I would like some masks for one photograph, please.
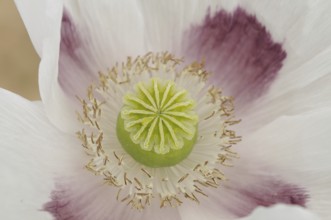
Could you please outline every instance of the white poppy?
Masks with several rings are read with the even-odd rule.
[[[7,219],[69,219],[91,220],[126,219],[260,219],[253,210],[260,206],[268,207],[279,203],[300,206],[325,219],[330,218],[331,177],[329,124],[331,107],[331,65],[329,58],[331,54],[330,3],[326,1],[149,1],[43,1],[37,0],[25,1],[17,0],[16,2],[36,50],[41,58],[39,80],[42,102],[31,102],[4,90],[0,90],[1,156],[2,165],[1,172],[2,218]]]

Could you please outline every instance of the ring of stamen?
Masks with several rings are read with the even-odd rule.
[[[86,166],[88,170],[101,177],[106,184],[118,188],[116,199],[140,210],[145,208],[151,204],[152,200],[160,198],[160,207],[181,205],[185,198],[199,203],[199,196],[207,196],[204,191],[205,187],[217,188],[225,177],[220,170],[229,166],[229,162],[238,156],[231,149],[232,145],[238,143],[241,138],[228,128],[239,122],[233,118],[233,99],[222,95],[221,89],[205,84],[209,74],[203,69],[203,63],[195,62],[180,69],[182,61],[166,52],[159,54],[150,53],[133,59],[129,57],[125,63],[117,64],[106,74],[100,72],[100,85],[96,87],[89,87],[87,99],[79,99],[82,105],[82,112],[78,114],[78,118],[82,123],[83,128],[78,132],[78,136],[90,159]],[[190,139],[195,141],[192,149],[186,158],[171,167],[163,166],[156,168],[145,165],[135,159],[124,149],[117,135],[117,123],[128,100],[129,106],[133,102],[132,97],[140,97],[133,88],[136,84],[139,92],[149,91],[154,102],[162,104],[162,89],[166,90],[172,83],[176,84],[173,91],[177,94],[184,90],[190,95],[185,97],[195,102],[187,112],[195,112],[199,121],[194,125],[191,120],[191,129],[195,128],[195,135]],[[147,153],[163,156],[172,152],[172,147],[176,148],[181,145],[169,146],[169,152],[165,153],[164,147],[155,151],[155,145],[145,145],[150,151],[141,149],[141,141],[145,142],[146,138],[142,139],[137,135],[137,148]],[[183,138],[188,135],[180,124],[163,116],[171,125],[173,130],[179,129]],[[160,133],[170,132],[163,120],[161,125],[156,123],[154,130]],[[127,131],[125,127],[125,118],[122,123],[123,130],[128,134],[126,139],[130,139],[130,129],[131,118],[127,122]],[[144,101],[138,110],[148,102],[147,108],[154,107],[148,95],[144,95]],[[168,102],[163,102],[163,107],[176,109],[175,101],[171,103],[168,95]],[[186,117],[178,111],[171,116],[177,120]],[[147,137],[149,133],[147,127],[141,131]],[[124,114],[124,118],[133,114]],[[129,99],[122,98],[129,94]],[[185,143],[180,150],[185,149]],[[155,80],[147,81],[152,77]],[[138,130],[131,134],[137,134]]]

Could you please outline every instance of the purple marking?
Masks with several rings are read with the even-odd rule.
[[[205,59],[207,69],[215,74],[210,78],[213,83],[217,84],[224,89],[227,95],[231,95],[235,97],[237,101],[249,102],[260,96],[269,86],[275,78],[282,65],[283,62],[286,57],[286,53],[280,44],[273,41],[271,35],[263,25],[253,15],[249,15],[244,9],[238,8],[232,13],[221,10],[212,15],[209,10],[202,24],[194,26],[187,32],[184,40],[185,50],[185,55],[192,59],[199,60]]]
[[[302,207],[306,207],[306,204],[309,197],[305,190],[297,186],[281,182],[280,181],[276,182],[270,181],[266,181],[262,185],[258,184],[256,187],[244,189],[239,190],[239,194],[244,198],[246,203],[244,208],[237,207],[233,210],[235,214],[239,217],[244,217],[250,214],[256,207],[261,206],[268,207],[277,204],[281,203],[282,204],[297,205]]]
[[[45,204],[43,208],[43,210],[48,212],[52,214],[55,218],[55,220],[78,220],[79,218],[74,216],[71,209],[70,208],[70,201],[66,199],[65,191],[53,191],[51,197],[51,201]]]
[[[66,53],[71,56],[77,58],[75,54],[75,50],[80,47],[81,43],[81,41],[71,17],[67,11],[64,11],[63,14],[61,28],[61,42],[60,47],[61,49],[61,53]]]
[[[69,97],[74,97],[77,95],[81,96],[81,95],[86,93],[86,88],[96,79],[97,71],[93,58],[93,54],[91,50],[91,43],[86,33],[83,32],[75,22],[67,10],[64,9],[63,18],[62,16],[61,33],[60,49],[59,60],[59,72],[58,79],[59,83],[63,90],[67,93]]]

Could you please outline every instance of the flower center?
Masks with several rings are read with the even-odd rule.
[[[135,87],[135,93],[128,93],[124,98],[124,105],[118,117],[117,126],[117,135],[123,147],[134,159],[143,164],[150,167],[162,167],[175,165],[187,157],[191,151],[196,140],[198,116],[194,111],[195,101],[189,98],[186,90],[176,88],[175,83],[169,80],[164,81],[154,78],[145,83],[139,82]]]
[[[82,129],[77,133],[82,145],[90,159],[87,163],[86,168],[97,176],[101,177],[107,185],[118,188],[116,200],[127,204],[139,210],[146,208],[155,200],[159,199],[160,207],[170,206],[175,207],[181,205],[186,198],[199,203],[199,196],[208,196],[203,189],[207,187],[217,188],[225,177],[221,170],[229,166],[228,162],[238,156],[230,148],[241,140],[229,127],[241,121],[234,119],[233,99],[223,95],[220,89],[212,85],[207,80],[209,74],[203,69],[203,63],[194,62],[185,66],[182,60],[175,57],[171,54],[165,53],[150,53],[134,58],[128,57],[126,62],[117,64],[106,73],[99,73],[100,81],[99,86],[89,86],[87,98],[79,99],[82,105],[82,111],[78,114],[78,118],[82,123]]]

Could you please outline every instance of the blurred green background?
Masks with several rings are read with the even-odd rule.
[[[13,0],[0,0],[0,87],[1,87],[14,92],[28,99],[33,100],[39,99],[38,84],[38,72],[39,58],[34,49],[28,35],[21,18],[16,8]]]

